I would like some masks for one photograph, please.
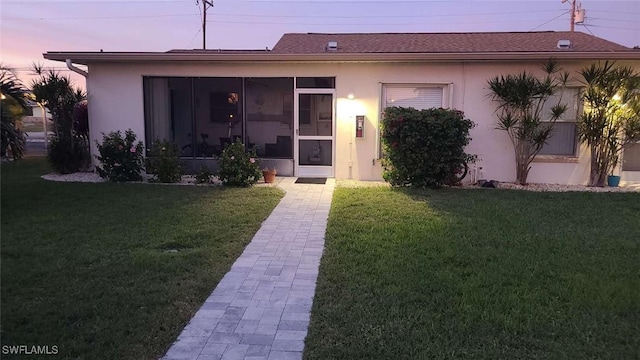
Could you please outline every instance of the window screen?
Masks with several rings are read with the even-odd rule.
[[[543,147],[539,154],[542,155],[568,156],[575,156],[577,147],[577,131],[576,122],[582,111],[581,103],[579,97],[579,88],[565,88],[548,98],[543,107],[541,116],[543,120],[550,120],[552,113],[552,107],[559,103],[568,105],[565,113],[556,121],[553,132],[551,136]]]
[[[544,119],[549,120],[552,115],[551,108],[559,103],[568,105],[565,113],[556,121],[564,121],[575,122],[581,112],[581,108],[579,98],[579,88],[566,88],[560,90],[555,94],[547,99],[543,107],[541,117]]]
[[[543,147],[539,154],[544,155],[571,156],[575,156],[577,145],[577,128],[575,122],[565,122],[557,121],[554,126],[554,128],[551,136]]]
[[[625,146],[623,155],[622,170],[625,171],[640,171],[640,142],[633,144],[629,144]]]
[[[331,89],[335,88],[335,77],[297,77],[296,80],[296,88],[327,88]]]
[[[385,93],[385,107],[411,107],[419,110],[433,108],[439,108],[443,106],[443,87],[387,87]]]

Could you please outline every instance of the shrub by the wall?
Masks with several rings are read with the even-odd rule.
[[[208,184],[212,182],[212,177],[213,175],[209,169],[206,165],[201,165],[198,171],[195,175],[195,180],[196,184]]]
[[[89,153],[84,139],[78,136],[52,137],[47,150],[48,158],[52,168],[57,172],[63,174],[73,173],[86,166],[89,162]]]
[[[475,125],[472,121],[465,118],[463,112],[455,110],[441,109],[418,110],[411,108],[390,107],[386,108],[382,123],[384,154],[383,163],[384,169],[383,176],[385,180],[396,186],[428,187],[455,183],[455,174],[461,170],[461,163],[471,161],[474,157],[465,153],[464,148],[470,142],[469,131]]]
[[[253,149],[247,151],[241,141],[237,141],[227,146],[223,151],[221,155],[218,159],[220,169],[217,175],[224,185],[245,187],[253,185],[261,178],[262,174],[255,150]]]
[[[103,140],[102,145],[96,141],[99,154],[95,157],[101,162],[101,166],[96,167],[98,173],[101,177],[115,182],[136,181],[141,181],[142,177],[141,172],[143,168],[143,145],[141,141],[136,141],[136,134],[130,129],[125,132],[124,138],[120,131],[112,132],[106,135],[103,132]]]
[[[155,182],[170,183],[180,182],[182,173],[182,166],[180,160],[180,152],[176,143],[165,140],[155,140],[148,152],[146,160],[146,172],[154,177],[150,180]]]

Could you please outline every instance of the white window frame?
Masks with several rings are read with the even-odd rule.
[[[411,88],[415,89],[420,88],[442,88],[442,101],[441,108],[451,108],[453,93],[453,83],[405,83],[391,82],[389,83],[380,83],[380,99],[379,118],[377,130],[377,150],[378,148],[377,160],[382,158],[381,122],[382,122],[384,109],[388,107],[386,103],[387,88]]]
[[[544,154],[540,153],[537,157],[544,159],[573,158],[577,158],[579,155],[579,151],[580,143],[578,137],[577,129],[579,118],[584,110],[584,104],[580,99],[582,88],[578,86],[567,86],[566,89],[577,90],[577,95],[575,100],[577,104],[576,115],[575,113],[576,118],[572,120],[563,119],[561,118],[555,121],[556,124],[561,123],[574,123],[575,128],[574,141],[575,142],[572,154]],[[561,101],[569,106],[571,105],[564,96]],[[551,120],[543,120],[542,123],[549,123]],[[547,116],[549,114],[542,114],[543,116]]]
[[[628,143],[622,151],[621,157],[620,170],[626,172],[640,172],[640,168],[634,167],[633,166],[630,170],[629,167],[624,166],[626,165],[625,159],[626,157],[627,146],[636,147],[640,147],[640,141],[633,143]]]

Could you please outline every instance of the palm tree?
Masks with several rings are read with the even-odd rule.
[[[86,98],[84,93],[79,88],[74,88],[69,78],[61,75],[57,72],[51,69],[44,69],[42,66],[33,64],[33,71],[40,77],[32,81],[32,90],[37,102],[42,104],[51,112],[54,125],[54,137],[74,137],[73,115],[75,106]]]
[[[590,149],[591,157],[589,186],[605,186],[607,175],[611,174],[618,164],[620,153],[626,144],[640,140],[640,74],[634,72],[633,68],[626,66],[615,67],[615,62],[606,61],[583,68],[580,73],[584,79],[585,90],[582,95],[585,105],[585,111],[578,123],[578,128],[580,141],[587,144]]]
[[[498,119],[497,128],[507,132],[514,148],[516,164],[516,182],[522,185],[526,185],[531,163],[551,136],[555,122],[566,112],[567,105],[560,102],[561,100],[551,108],[551,114],[541,114],[547,100],[566,84],[569,78],[569,73],[561,72],[555,60],[550,60],[540,67],[545,73],[544,78],[540,79],[528,72],[524,71],[516,75],[496,76],[488,81],[492,99],[498,103],[496,111]],[[549,115],[549,122],[543,121],[542,115]]]
[[[1,142],[0,151],[0,157],[5,158],[10,148],[13,160],[17,160],[23,157],[26,140],[25,135],[16,125],[23,115],[28,106],[27,101],[29,92],[18,78],[13,70],[0,64],[0,92],[1,96],[0,105],[1,118],[0,131]]]
[[[74,110],[77,104],[86,99],[85,94],[79,88],[74,88],[69,78],[51,69],[45,69],[41,66],[33,64],[34,73],[39,76],[32,83],[32,90],[37,102],[43,104],[51,113],[54,126],[54,132],[48,155],[50,163],[55,170],[61,173],[70,173],[79,171],[84,164],[88,162],[88,153],[87,142],[76,131],[74,124]]]

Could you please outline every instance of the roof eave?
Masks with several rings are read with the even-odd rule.
[[[310,54],[281,54],[277,53],[257,54],[200,54],[141,52],[111,53],[103,52],[48,52],[43,55],[46,60],[63,61],[70,59],[75,63],[87,65],[92,63],[119,62],[146,62],[150,61],[167,62],[256,62],[367,62],[427,62],[446,61],[450,62],[485,61],[541,60],[551,58],[570,60],[640,60],[640,51],[585,52],[565,51],[554,51],[550,52],[492,52],[452,53],[332,53]]]

